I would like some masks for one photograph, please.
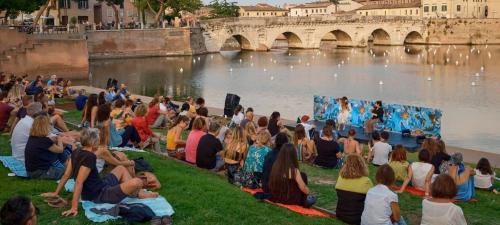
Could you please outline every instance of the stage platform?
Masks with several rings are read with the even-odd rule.
[[[399,144],[403,145],[409,152],[414,152],[420,149],[421,145],[416,142],[416,137],[412,136],[408,137],[404,136],[400,133],[393,132],[389,132],[390,136],[387,143],[394,147]],[[371,138],[369,135],[365,134],[362,127],[350,126],[346,126],[345,130],[337,131],[340,137],[347,137],[347,133],[351,128],[356,130],[356,134],[355,139],[361,143],[367,144]],[[322,130],[325,125],[325,121],[319,121],[313,120],[315,121],[309,121],[308,124],[312,124],[316,126],[316,130],[318,131]],[[293,131],[298,123],[286,124],[285,127]]]

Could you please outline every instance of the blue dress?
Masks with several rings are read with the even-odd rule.
[[[457,188],[457,194],[455,198],[455,199],[463,201],[468,201],[473,198],[475,197],[474,179],[473,176],[470,176],[468,180],[468,181],[461,185],[458,185]],[[459,166],[458,175],[459,175],[465,171],[465,168],[463,164],[460,164]]]

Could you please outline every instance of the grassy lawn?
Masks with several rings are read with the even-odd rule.
[[[229,184],[225,178],[203,170],[189,166],[171,159],[167,159],[148,153],[128,153],[130,158],[142,156],[152,164],[155,173],[162,183],[162,187],[159,191],[171,204],[175,210],[174,219],[174,224],[343,224],[340,220],[306,217],[292,212],[282,208],[257,201],[250,195]],[[36,205],[41,209],[40,224],[92,224],[84,216],[81,208],[77,217],[69,218],[61,218],[60,213],[64,210],[49,208],[38,195],[44,192],[53,191],[57,184],[53,181],[33,181],[12,177],[7,177],[8,170],[0,166],[0,182],[1,186],[0,199],[0,205],[7,199],[15,195],[23,195],[31,197]],[[484,191],[477,191],[476,198],[478,203],[457,203],[463,210],[469,224],[497,224],[500,219],[500,196]],[[338,174],[338,170],[327,170],[307,165],[302,165],[301,169],[309,175],[309,187],[319,197],[317,205],[326,209],[335,210],[336,200],[336,194],[334,188]],[[403,215],[409,224],[419,224],[421,216],[421,198],[404,193],[399,195],[399,200]],[[0,155],[11,155],[9,137],[5,135],[0,135]],[[65,114],[65,119],[72,122],[80,122],[81,112],[71,111]],[[374,181],[375,168],[370,165],[370,176]],[[409,159],[414,162],[417,154],[409,154]],[[104,224],[123,224],[122,220]],[[70,194],[64,193],[63,197],[70,198]],[[495,183],[499,187],[499,181]]]

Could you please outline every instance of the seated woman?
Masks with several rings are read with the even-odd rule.
[[[193,164],[196,164],[196,152],[198,145],[199,142],[202,136],[206,134],[206,130],[205,129],[207,125],[205,119],[199,117],[195,119],[194,120],[192,128],[192,129],[189,134],[186,141],[185,153],[186,155],[186,161]]]
[[[352,154],[356,154],[362,156],[362,152],[360,144],[357,140],[355,140],[356,131],[354,129],[350,129],[348,132],[348,137],[346,138],[340,138],[339,137],[338,142],[343,144],[344,151],[344,155]]]
[[[334,139],[332,132],[332,128],[326,125],[323,129],[323,135],[317,139],[316,143],[317,153],[318,154],[314,161],[314,164],[326,168],[335,168],[337,165],[338,159],[341,157],[340,148],[336,141]]]
[[[431,157],[431,164],[433,164],[435,169],[434,170],[434,174],[440,174],[440,168],[443,163],[450,160],[450,156],[451,155],[447,154],[445,145],[444,141],[440,140],[433,140],[431,141],[436,143],[432,144],[431,148],[436,149],[436,153]],[[448,165],[444,165],[442,166],[446,166]]]
[[[454,153],[450,158],[451,163],[448,167],[448,174],[452,177],[455,182],[457,186],[457,194],[455,197],[456,200],[467,201],[475,197],[474,180],[473,176],[475,175],[475,171],[470,168],[471,167],[463,165],[463,157],[461,153]]]
[[[263,166],[262,183],[262,187],[264,191],[264,192],[269,193],[269,177],[274,164],[283,145],[289,143],[289,139],[287,134],[281,132],[276,135],[275,142],[275,144],[273,150],[266,155],[265,158]]]
[[[271,135],[267,132],[259,132],[257,135],[256,143],[250,147],[244,163],[244,176],[243,180],[242,185],[246,187],[255,189],[256,188],[262,187],[262,175],[264,160],[266,156],[271,150],[269,147],[271,139]]]
[[[389,165],[385,164],[378,168],[376,176],[377,185],[369,190],[366,195],[365,204],[361,219],[361,225],[367,225],[380,224],[407,225],[400,213],[400,208],[398,202],[398,198],[397,194],[391,191],[390,186],[392,186],[395,180],[395,173]]]
[[[457,193],[457,188],[453,179],[448,174],[442,174],[437,176],[431,186],[431,192],[432,198],[425,198],[422,202],[422,214],[421,225],[451,224],[456,225],[467,225],[462,209],[458,206],[452,203],[453,199]]]
[[[271,196],[270,200],[274,202],[290,205],[297,205],[306,207],[310,207],[316,202],[309,202],[307,199],[310,192],[307,186],[307,176],[299,171],[299,164],[297,159],[296,150],[293,144],[285,144],[281,149],[273,166],[269,179],[269,188]]]
[[[124,147],[130,143],[135,144],[139,144],[141,140],[139,135],[136,129],[132,126],[127,126],[123,129],[119,130],[116,129],[115,125],[110,117],[111,108],[109,104],[103,104],[98,107],[98,111],[96,121],[96,127],[100,130],[101,138],[104,138],[104,142],[110,147]],[[105,133],[109,133],[109,135],[104,135]]]
[[[308,162],[312,162],[316,156],[317,154],[315,147],[314,141],[313,141],[308,138],[307,137],[305,129],[303,125],[299,124],[298,124],[295,129],[294,138],[293,137],[293,142],[297,149],[297,156],[299,161]]]
[[[71,150],[65,150],[63,144],[65,137],[61,137],[49,138],[50,130],[50,121],[48,116],[44,115],[39,115],[34,120],[25,149],[25,164],[28,176],[29,178],[49,179],[53,179],[55,180],[60,179],[64,172],[64,165],[68,156],[71,154]]]
[[[223,154],[224,158],[225,165],[227,170],[227,175],[229,183],[233,184],[240,185],[240,179],[242,174],[242,170],[247,152],[248,152],[248,144],[246,138],[244,134],[243,128],[238,126],[227,132],[231,132],[231,137],[225,146],[225,149]]]
[[[342,221],[349,224],[360,224],[361,220],[361,216],[364,209],[364,205],[366,194],[373,185],[371,181],[368,177],[368,168],[363,158],[356,154],[348,154],[345,158],[344,164],[339,173],[339,176],[335,187],[337,195],[337,199],[336,216]]]
[[[117,130],[121,130],[130,125],[131,125],[132,115],[129,114],[125,109],[125,101],[121,99],[119,99],[115,101],[114,106],[110,114],[113,123],[114,123]]]
[[[139,178],[133,178],[123,166],[117,166],[104,178],[100,178],[96,166],[96,156],[94,152],[97,148],[99,144],[99,133],[97,129],[83,129],[81,136],[81,143],[83,147],[77,150],[72,154],[60,183],[58,185],[55,192],[42,194],[45,196],[58,196],[64,187],[69,178],[75,178],[75,183],[71,208],[63,213],[64,216],[77,215],[80,198],[86,201],[92,201],[96,203],[104,203],[117,204],[127,197],[140,198],[154,198],[158,197],[158,193],[144,191],[145,182]]]
[[[404,191],[410,182],[410,180],[413,187],[425,191],[425,196],[429,195],[431,181],[434,173],[434,166],[430,162],[430,155],[429,150],[423,149],[419,151],[418,157],[419,161],[418,162],[414,162],[408,167],[408,171],[407,176],[401,187],[401,189],[396,192],[400,193],[404,192]]]
[[[147,113],[148,108],[145,104],[141,104],[136,107],[135,112],[134,111],[135,116],[132,120],[132,124],[137,131],[140,137],[141,141],[139,145],[140,148],[143,149],[149,146],[152,146],[154,151],[160,153],[161,149],[159,142],[159,137],[153,133],[148,124],[145,116]]]
[[[408,171],[409,163],[407,159],[406,149],[401,145],[396,145],[395,149],[394,150],[391,155],[390,161],[389,162],[389,166],[394,170],[395,176],[395,181],[398,182],[404,182],[408,175]]]
[[[494,184],[494,180],[496,176],[496,174],[493,170],[488,159],[484,158],[481,158],[478,162],[476,166],[474,178],[474,183],[476,188],[484,190],[492,191],[493,193],[498,194],[498,192],[495,188],[493,184]]]
[[[160,96],[155,96],[149,104],[147,119],[148,124],[153,128],[158,128],[166,126],[167,122],[167,117],[164,112],[163,114],[160,110],[160,100],[161,102]]]
[[[253,145],[256,139],[257,133],[256,128],[254,123],[247,123],[244,128],[245,129],[245,133],[247,140],[249,146]],[[262,118],[266,118],[267,119],[266,117],[262,117]]]
[[[83,110],[82,119],[82,127],[88,127],[93,128],[95,124],[98,106],[98,95],[96,94],[90,94],[86,102]]]
[[[167,152],[170,157],[175,157],[179,159],[185,158],[181,155],[185,153],[184,152],[183,148],[184,148],[186,144],[186,140],[182,140],[182,131],[186,129],[189,123],[189,118],[185,116],[179,116],[172,125],[168,131],[166,137],[166,146]]]

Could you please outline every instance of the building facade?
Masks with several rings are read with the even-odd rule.
[[[422,0],[422,9],[424,18],[486,18],[488,13],[487,0]]]
[[[269,5],[270,4],[268,4],[261,3],[254,6],[240,6],[239,9],[239,17],[278,17],[287,16],[288,10]]]
[[[500,18],[500,0],[488,0],[487,3],[487,18]]]
[[[420,0],[413,1],[402,0],[398,1],[385,1],[371,2],[363,6],[356,10],[356,13],[363,16],[402,16],[415,17],[417,18],[422,16],[421,4]]]
[[[309,3],[301,4],[295,7],[291,8],[290,7],[290,11],[289,16],[296,17],[305,17],[310,16],[325,15],[329,15],[335,13],[335,6],[333,3],[327,2],[312,2],[314,3]]]

